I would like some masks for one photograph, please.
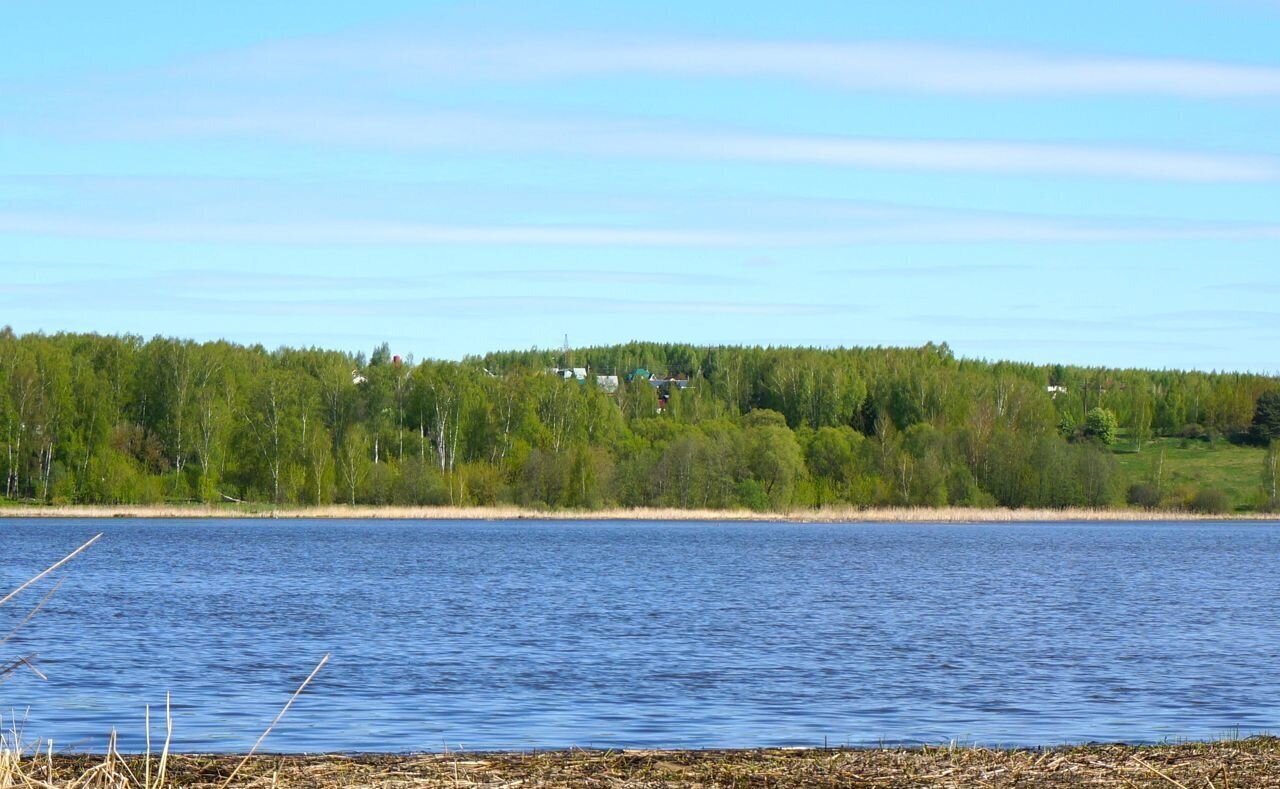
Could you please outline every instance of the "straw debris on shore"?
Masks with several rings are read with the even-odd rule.
[[[526,753],[456,753],[409,755],[255,756],[241,768],[232,785],[242,787],[635,787],[934,787],[1147,787],[1213,789],[1232,787],[1280,787],[1280,738],[1260,737],[1228,742],[1148,746],[1105,745],[1011,750],[963,747],[792,750],[788,749],[679,751],[557,751]],[[35,756],[0,772],[0,786],[44,789],[81,786],[142,787],[141,776],[149,774],[141,757],[52,756]],[[165,787],[222,787],[242,758],[237,756],[174,755],[168,759]]]
[[[1227,515],[1207,515],[1180,510],[1102,509],[1079,508],[1031,509],[940,507],[853,508],[840,507],[770,511],[658,508],[556,509],[534,509],[511,506],[363,506],[333,505],[273,508],[269,505],[188,505],[28,505],[0,507],[0,518],[268,518],[291,519],[627,521],[672,521],[836,523],[875,522],[990,523],[1105,521],[1276,520],[1277,515],[1262,513],[1234,513]]]

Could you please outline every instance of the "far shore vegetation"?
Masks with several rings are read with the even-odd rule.
[[[1103,509],[1077,507],[1025,509],[958,507],[888,507],[863,509],[839,506],[790,510],[782,512],[741,509],[624,508],[581,509],[531,509],[508,505],[466,506],[347,505],[343,504],[274,506],[270,504],[37,505],[8,503],[0,506],[0,518],[76,519],[97,518],[169,519],[390,520],[467,521],[585,521],[673,522],[682,521],[729,522],[849,523],[1025,523],[1050,522],[1148,522],[1223,520],[1276,520],[1278,516],[1267,512],[1203,513],[1190,510]]]
[[[642,517],[655,513],[713,513],[715,517],[782,516],[801,520],[880,519],[928,510],[938,520],[1011,519],[1007,514],[1041,510],[1083,519],[1104,511],[1126,514],[1260,515],[1280,510],[1280,378],[1253,374],[1090,368],[960,359],[943,344],[912,348],[773,348],[637,343],[606,347],[493,353],[456,362],[400,358],[386,345],[364,354],[91,334],[23,335],[0,329],[0,513],[276,514],[417,513],[413,517],[476,515]]]

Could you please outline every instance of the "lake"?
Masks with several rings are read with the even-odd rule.
[[[156,520],[0,520],[0,595],[102,530],[105,537],[68,566],[64,584],[26,628],[0,650],[0,659],[36,652],[47,682],[21,671],[0,686],[0,711],[16,714],[28,737],[51,737],[59,749],[102,750],[113,726],[125,751],[143,749],[145,704],[152,706],[153,738],[161,740],[165,692],[171,692],[174,748],[185,751],[246,750],[325,652],[333,657],[263,746],[270,751],[398,751],[590,747],[682,747],[962,742],[995,745],[1208,738],[1280,729],[1280,529],[1273,523],[874,524]],[[0,637],[42,597],[38,590],[0,608]]]

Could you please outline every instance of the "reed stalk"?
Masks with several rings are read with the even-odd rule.
[[[768,512],[739,509],[725,510],[652,507],[586,510],[530,509],[513,506],[399,506],[325,505],[275,508],[246,506],[186,505],[122,505],[118,506],[73,505],[7,507],[0,510],[0,517],[65,518],[158,518],[429,520],[489,521],[496,520],[577,521],[683,521],[833,523],[892,522],[921,523],[983,523],[1106,521],[1195,521],[1214,520],[1275,521],[1278,515],[1265,513],[1200,514],[1181,510],[1097,509],[1087,508],[1029,509],[946,507],[897,507],[875,508],[837,507]]]

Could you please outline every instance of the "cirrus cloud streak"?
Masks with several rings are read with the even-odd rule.
[[[1195,182],[1260,182],[1280,180],[1280,160],[1268,156],[1210,153],[1149,148],[992,140],[876,138],[847,136],[752,133],[666,125],[648,122],[543,120],[456,113],[397,113],[298,109],[290,111],[247,109],[243,111],[187,114],[119,120],[96,129],[93,134],[142,139],[231,138],[359,147],[551,154],[561,156],[629,157],[664,160],[721,160],[765,164],[835,166],[876,170],[1102,177]]]
[[[571,38],[480,40],[458,43],[401,34],[366,34],[273,43],[189,63],[175,70],[180,74],[295,80],[342,74],[348,77],[389,79],[398,84],[436,80],[521,82],[623,76],[786,80],[850,91],[889,91],[982,96],[1147,95],[1210,99],[1280,97],[1280,67],[1210,60],[1049,52],[1014,48],[980,47],[928,41],[847,40],[843,41],[784,40]]]
[[[450,225],[421,222],[317,218],[313,221],[268,222],[169,220],[154,221],[25,213],[0,214],[0,232],[26,235],[174,243],[509,246],[598,247],[791,247],[893,243],[937,243],[1134,242],[1176,240],[1242,241],[1255,240],[1280,240],[1280,225],[1235,223],[1118,223],[1008,215],[977,215],[901,221],[860,227],[762,231],[736,229],[546,225]]]

